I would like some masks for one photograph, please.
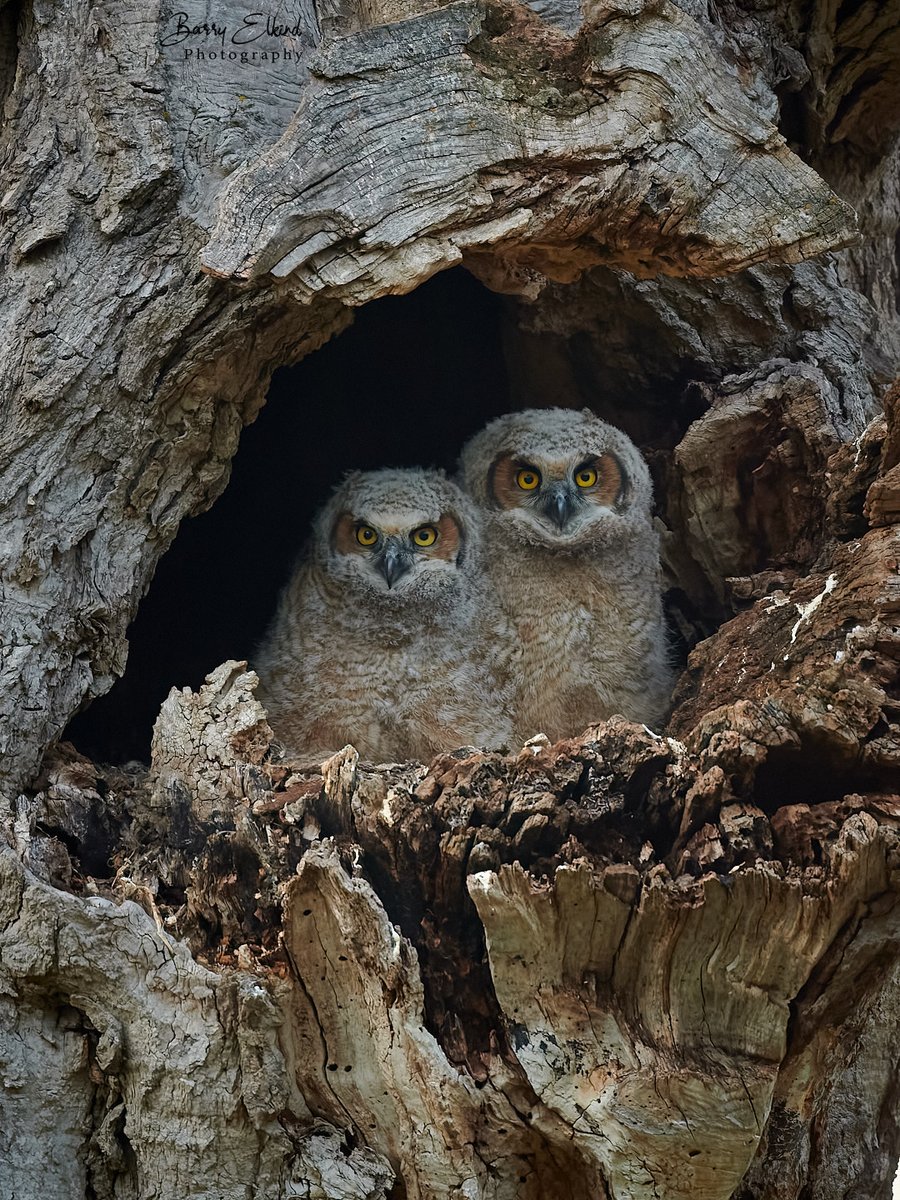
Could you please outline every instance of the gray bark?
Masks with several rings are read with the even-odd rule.
[[[126,624],[182,517],[209,504],[224,484],[241,426],[255,415],[274,364],[295,361],[345,325],[347,306],[408,289],[443,268],[469,258],[506,288],[534,290],[537,271],[568,279],[597,261],[681,275],[716,275],[759,261],[794,261],[848,240],[851,212],[784,144],[688,15],[670,5],[598,8],[574,41],[517,6],[486,9],[460,2],[381,26],[378,12],[308,13],[299,36],[265,43],[299,56],[287,75],[245,68],[228,39],[177,38],[178,24],[157,9],[116,5],[22,10],[7,73],[3,142],[5,299],[2,309],[4,424],[0,449],[5,627],[1,691],[3,775],[14,788],[34,770],[41,751],[84,697],[104,692],[124,665]],[[217,23],[237,31],[243,15],[238,4],[224,5]],[[186,61],[185,50],[224,51],[238,60]],[[205,9],[186,6],[188,27],[206,21]],[[242,288],[222,286],[212,275],[253,280]]]
[[[247,44],[281,59],[241,63],[242,8],[230,0],[213,17],[228,32],[178,34],[178,17],[131,1],[0,4],[3,295],[0,299],[0,770],[5,811],[0,859],[0,1197],[56,1199],[159,1197],[460,1200],[887,1197],[900,1146],[897,1079],[900,714],[896,519],[900,510],[900,403],[892,390],[884,417],[877,397],[897,369],[897,6],[622,3],[304,3],[295,30]],[[687,390],[698,419],[650,448],[660,493],[665,564],[687,637],[709,634],[690,654],[666,738],[614,718],[561,745],[379,768],[360,763],[351,747],[324,764],[278,762],[250,670],[225,663],[198,693],[173,692],[158,718],[150,771],[95,767],[56,739],[80,703],[107,690],[125,665],[127,624],[182,519],[210,505],[225,485],[242,426],[258,413],[274,366],[296,361],[348,327],[354,309],[460,262],[508,299],[507,345],[518,402],[604,403],[638,435]],[[188,28],[214,19],[188,0]]]

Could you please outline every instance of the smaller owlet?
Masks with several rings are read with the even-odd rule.
[[[617,713],[652,726],[660,724],[668,707],[671,679],[660,587],[658,539],[651,520],[652,485],[645,461],[628,437],[587,410],[544,409],[509,414],[494,421],[468,442],[461,455],[461,481],[482,509],[487,567],[499,598],[515,630],[513,674],[515,732],[523,741],[542,731],[552,740],[577,735],[588,725]]]
[[[315,518],[311,543],[281,597],[280,606],[253,664],[260,677],[260,695],[275,733],[292,753],[323,757],[350,743],[369,761],[431,760],[436,754],[468,745],[493,746],[510,741],[509,696],[502,682],[501,656],[510,636],[483,574],[478,512],[459,488],[440,473],[417,468],[350,474]]]

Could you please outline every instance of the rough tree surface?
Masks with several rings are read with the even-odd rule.
[[[459,0],[435,8],[409,0],[306,0],[251,43],[240,5],[104,3],[0,1],[0,246],[4,286],[0,306],[0,1200],[288,1200],[802,1200],[887,1198],[900,1147],[900,536],[900,387],[881,394],[899,369],[900,4],[793,4]],[[645,443],[657,479],[669,606],[691,651],[662,734],[614,718],[562,743],[446,756],[430,764],[363,764],[351,746],[323,764],[282,760],[245,663],[218,665],[199,692],[173,691],[158,717],[149,769],[96,766],[57,738],[80,703],[107,690],[124,667],[127,624],[183,517],[209,506],[225,485],[242,426],[257,414],[275,366],[296,361],[348,326],[354,308],[461,263],[507,299],[513,397],[576,404],[595,395]]]

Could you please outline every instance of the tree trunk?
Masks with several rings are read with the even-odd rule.
[[[187,2],[175,15],[128,0],[0,3],[3,298],[0,304],[0,756],[5,810],[0,889],[0,1198],[85,1198],[580,1200],[887,1198],[899,1151],[900,897],[900,386],[878,399],[900,356],[897,265],[900,6],[545,0],[458,0],[435,9],[410,0],[304,3],[289,18]],[[150,768],[95,766],[58,738],[72,714],[124,670],[127,626],[182,518],[210,506],[225,485],[242,426],[259,412],[274,367],[297,361],[349,326],[353,309],[460,263],[508,301],[507,357],[517,403],[582,403],[586,392],[645,446],[656,476],[670,611],[690,651],[665,737],[616,717],[553,747],[538,739],[507,755],[461,752],[427,764],[362,764],[350,746],[322,765],[279,760],[246,663],[220,665],[199,692],[173,691],[158,717]]]

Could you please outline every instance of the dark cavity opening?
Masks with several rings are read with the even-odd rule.
[[[788,747],[771,749],[755,776],[753,788],[754,803],[770,816],[786,805],[795,804],[815,805],[840,802],[849,792],[861,792],[886,786],[876,770],[864,768],[854,760],[838,760],[826,745],[820,745],[813,739],[808,739],[798,748]]]
[[[256,421],[243,432],[227,488],[209,511],[184,521],[174,542],[162,559],[129,632],[129,657],[125,673],[110,691],[73,719],[64,736],[90,757],[102,761],[148,760],[152,725],[171,687],[199,687],[207,673],[225,659],[252,658],[307,534],[311,517],[347,470],[422,464],[452,469],[463,441],[489,418],[511,407],[502,346],[502,301],[461,270],[438,276],[407,296],[387,298],[357,311],[352,327],[297,366],[276,370],[266,403]]]
[[[453,470],[462,444],[491,418],[511,410],[542,406],[588,407],[627,432],[647,454],[662,501],[666,458],[689,423],[704,408],[687,382],[709,373],[679,346],[668,344],[642,304],[625,305],[612,275],[591,306],[607,333],[599,346],[587,335],[531,327],[528,306],[489,291],[463,268],[442,273],[406,296],[384,298],[357,311],[352,327],[295,367],[276,369],[265,406],[254,423],[244,431],[227,488],[209,511],[186,521],[162,560],[130,630],[127,671],[111,690],[73,719],[63,736],[96,762],[148,761],[152,726],[171,687],[200,687],[206,674],[227,659],[250,659],[272,616],[278,596],[305,541],[312,516],[347,470],[427,464]]]

